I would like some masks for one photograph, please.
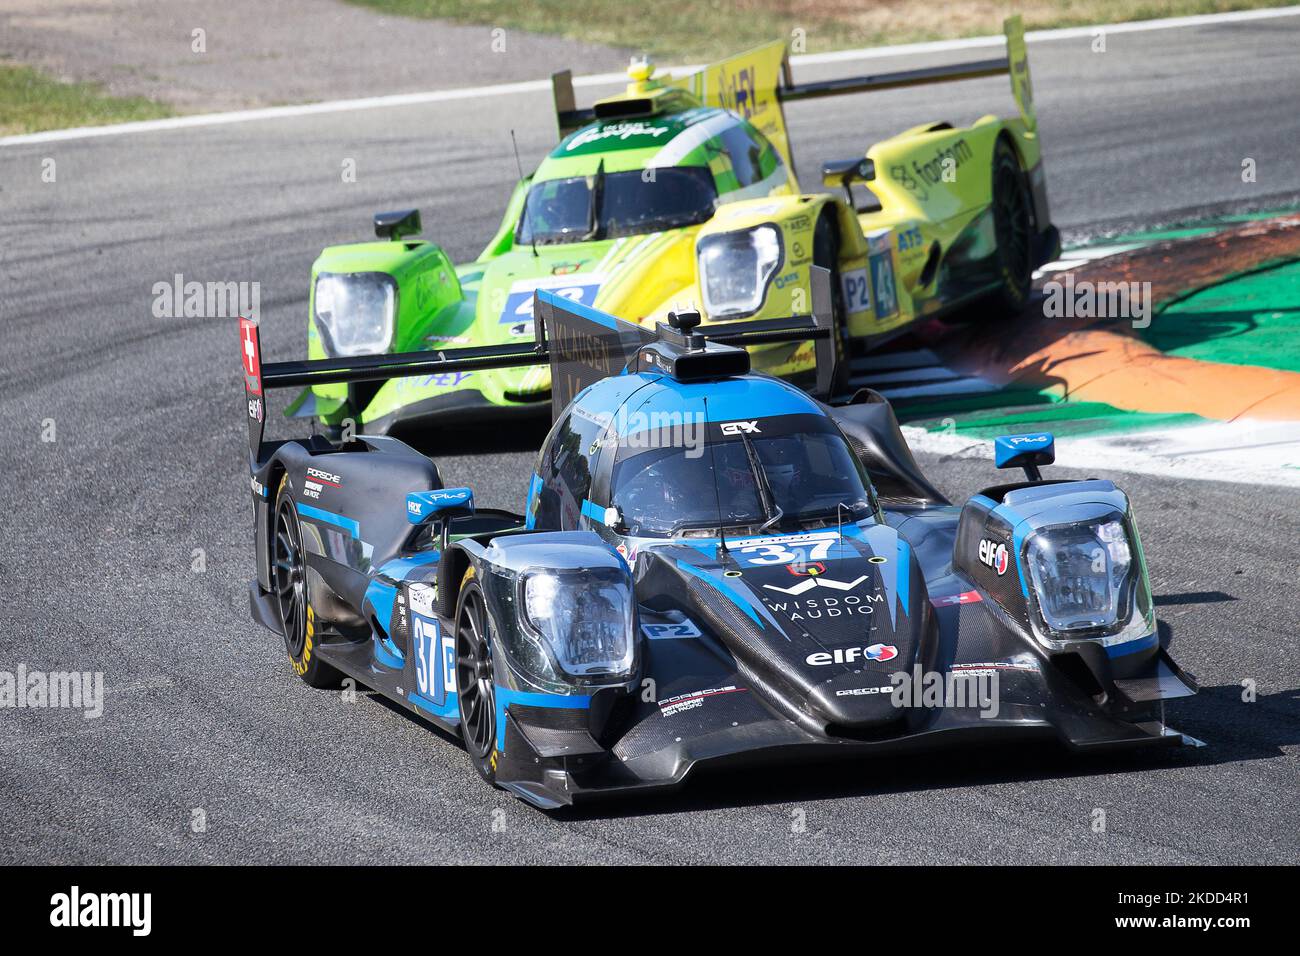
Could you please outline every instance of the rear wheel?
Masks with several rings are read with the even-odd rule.
[[[318,655],[317,626],[307,593],[306,570],[301,528],[294,499],[286,475],[282,480],[277,496],[275,534],[272,556],[271,578],[289,658],[294,671],[311,686],[321,688],[339,687],[342,676],[338,670],[322,661]]]
[[[832,332],[836,358],[836,373],[831,386],[832,396],[844,395],[848,390],[849,376],[849,351],[847,333],[847,318],[839,265],[839,233],[829,206],[819,218],[814,233],[813,264],[829,270],[832,307]]]
[[[1032,280],[1032,251],[1033,225],[1032,202],[1027,181],[1014,149],[1008,142],[999,138],[994,150],[992,180],[992,198],[998,262],[1002,283],[996,295],[997,302],[1005,312],[1018,313],[1028,301]]]
[[[456,634],[456,682],[461,735],[466,749],[476,770],[488,783],[495,783],[496,743],[496,702],[491,653],[491,624],[481,588],[473,578],[473,569],[469,569],[462,587],[458,604]]]

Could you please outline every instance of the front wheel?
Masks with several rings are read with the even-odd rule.
[[[286,475],[277,493],[275,537],[271,573],[272,581],[289,658],[294,671],[309,685],[319,688],[335,688],[341,685],[342,673],[320,659],[316,641],[318,628],[307,592],[305,556],[303,549],[301,528],[294,499]]]
[[[469,569],[461,590],[456,621],[456,683],[461,734],[464,745],[476,770],[488,783],[496,783],[496,699],[491,651],[491,622],[480,586],[473,578],[473,569]]]
[[[1000,138],[994,150],[992,180],[992,202],[997,249],[997,262],[1002,284],[995,295],[997,303],[1006,313],[1018,314],[1028,302],[1032,281],[1033,212],[1028,184],[1013,147]]]

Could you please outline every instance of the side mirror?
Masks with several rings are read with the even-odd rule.
[[[872,211],[872,209],[857,209],[856,201],[851,187],[854,182],[869,182],[875,180],[875,170],[873,160],[866,158],[849,160],[829,161],[822,166],[822,175],[823,185],[828,188],[843,188],[849,207],[858,211]]]
[[[858,181],[867,182],[875,179],[874,161],[865,157],[851,160],[827,161],[822,168],[823,185],[829,188],[846,187],[853,182]]]
[[[376,236],[380,238],[390,238],[395,241],[399,241],[406,236],[419,234],[422,230],[422,224],[419,209],[406,210],[376,213],[374,217],[374,228]]]
[[[1020,435],[1000,436],[995,439],[995,466],[1000,469],[1020,467],[1024,469],[1027,478],[1031,481],[1041,481],[1039,466],[1052,464],[1055,460],[1054,437],[1051,433],[1033,433]]]
[[[475,513],[472,488],[452,488],[410,493],[406,497],[408,521],[414,525],[422,525],[435,521],[441,521],[442,550],[446,550],[451,522],[458,518],[471,516]]]

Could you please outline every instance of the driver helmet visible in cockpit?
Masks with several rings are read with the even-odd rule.
[[[806,472],[807,456],[799,440],[791,435],[765,439],[756,449],[769,486],[777,502],[790,500]]]

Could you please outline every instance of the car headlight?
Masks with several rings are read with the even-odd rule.
[[[705,310],[710,317],[739,316],[751,314],[761,307],[769,284],[782,262],[783,250],[780,230],[771,224],[751,229],[717,234],[702,238],[697,245],[697,264]]]
[[[536,570],[526,573],[522,580],[524,622],[528,628],[545,641],[561,670],[569,676],[579,678],[619,678],[630,674],[634,661],[634,603],[625,574],[613,567],[563,570]]]
[[[1034,587],[1035,603],[1043,624],[1051,635],[1058,638],[1103,637],[1123,630],[1132,618],[1135,604],[1139,602],[1140,626],[1147,627],[1146,614],[1150,604],[1140,550],[1132,547],[1125,525],[1117,516],[1083,523],[1042,528],[1031,535],[1026,544],[1025,563]]]
[[[345,274],[323,273],[317,277],[314,294],[315,317],[323,335],[324,348],[330,356],[350,356],[385,353],[392,343],[397,292],[395,280],[387,274],[370,272]]]

